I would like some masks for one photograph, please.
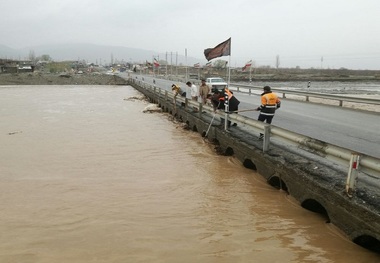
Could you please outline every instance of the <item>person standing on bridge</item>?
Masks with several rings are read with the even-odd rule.
[[[186,84],[189,88],[191,99],[193,101],[198,102],[198,93],[199,95],[198,89],[196,85],[191,83],[189,80]],[[198,111],[198,108],[197,107],[193,107],[193,111],[196,112]]]
[[[191,83],[190,81],[189,81],[185,84],[189,87],[190,91],[191,98],[192,100],[197,102],[198,100],[198,93],[199,95],[198,89],[196,85]]]
[[[199,88],[199,95],[201,98],[203,104],[205,105],[207,102],[208,95],[210,92],[210,88],[206,83],[205,79],[202,79],[201,82],[201,84]]]
[[[265,122],[270,125],[275,114],[276,109],[280,108],[281,104],[281,102],[277,95],[270,90],[272,89],[268,86],[263,87],[263,92],[261,95],[261,105],[255,110],[260,111],[260,113],[258,117],[258,121]],[[264,134],[260,133],[259,139],[263,139],[264,135]]]

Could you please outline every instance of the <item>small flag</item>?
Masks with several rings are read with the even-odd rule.
[[[146,63],[147,68],[148,67],[152,67],[152,63],[148,62],[147,60]]]
[[[242,71],[244,71],[248,68],[250,68],[252,64],[252,60],[251,60],[249,61],[248,61],[242,69]]]
[[[204,65],[207,67],[212,67],[212,62],[209,62]]]
[[[231,38],[229,38],[229,39],[219,44],[215,47],[213,48],[209,48],[204,50],[204,54],[207,60],[209,61],[214,58],[223,56],[227,56],[231,54]]]
[[[200,63],[196,63],[195,65],[194,63],[194,68],[200,68]]]
[[[156,58],[154,58],[154,62],[153,63],[155,67],[159,67],[160,65]]]

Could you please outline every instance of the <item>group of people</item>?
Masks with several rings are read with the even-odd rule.
[[[210,92],[210,87],[206,83],[204,79],[202,79],[198,90],[197,86],[189,81],[185,84],[188,86],[191,98],[194,101],[198,101],[199,97],[203,104],[207,104],[207,100],[210,100],[212,104],[215,112],[218,109],[225,110],[225,100],[228,99],[228,113],[238,113],[238,106],[240,102],[227,87],[222,90],[213,90],[212,95]],[[268,124],[271,124],[276,110],[281,107],[281,102],[277,95],[271,91],[270,86],[264,86],[263,91],[261,95],[261,105],[255,109],[260,112],[258,117],[258,121],[265,122]],[[172,89],[175,93],[175,97],[179,93],[186,98],[186,92],[182,92],[178,85],[173,84]],[[263,139],[264,135],[260,133],[259,139]],[[229,120],[227,126],[231,126],[231,122]],[[236,126],[235,122],[232,126]]]
[[[205,80],[203,79],[202,78],[201,83],[198,90],[197,86],[189,81],[185,84],[189,87],[190,91],[190,95],[192,100],[197,102],[199,97],[201,101],[204,105],[205,104],[207,103],[208,95],[210,92],[210,87],[207,85]]]
[[[203,104],[207,103],[208,96],[210,93],[210,89],[209,87],[206,83],[204,79],[202,79],[199,88],[194,84],[189,81],[185,84],[187,85],[189,89],[188,90],[190,94],[191,99],[194,101],[198,101],[199,97]],[[186,97],[187,93],[187,91],[183,91],[180,87],[180,86],[176,84],[172,84],[172,92],[173,90],[175,97],[179,94],[184,97]]]

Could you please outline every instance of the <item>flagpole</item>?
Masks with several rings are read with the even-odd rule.
[[[231,59],[231,55],[229,55],[229,59],[228,66],[229,64],[228,69],[228,88],[230,85],[230,71]]]
[[[252,80],[251,75],[252,69],[251,71],[252,67],[251,65],[253,64],[251,63],[249,70],[249,78],[250,84]],[[252,61],[252,60],[251,59],[251,61]]]
[[[225,99],[225,126],[224,124],[225,130],[227,130],[228,123],[228,119],[229,103],[228,96],[226,90],[224,95]],[[228,70],[228,80],[227,84],[228,84],[227,88],[231,87],[230,86],[230,71],[231,59],[231,55],[229,55]]]
[[[228,112],[229,108],[228,101],[228,95],[230,94],[228,90],[230,84],[231,74],[231,66],[230,68],[231,62],[231,36],[230,38],[214,47],[215,48],[208,48],[204,50],[204,54],[207,60],[209,61],[213,59],[214,58],[224,56],[229,56],[228,75],[227,88],[226,86],[224,94],[225,102],[224,100],[225,106],[225,130],[227,130],[228,118]]]
[[[155,68],[154,63],[154,54],[152,57],[152,64],[153,76],[155,76],[155,75],[154,66]],[[149,72],[149,67],[148,70]]]

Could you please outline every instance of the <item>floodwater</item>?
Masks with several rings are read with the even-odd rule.
[[[0,88],[0,263],[105,262],[219,262],[282,262],[356,262],[380,262],[380,256],[349,241],[343,233],[319,215],[303,209],[297,202],[283,192],[270,187],[257,173],[244,168],[235,158],[216,155],[212,146],[203,140],[199,134],[183,129],[181,124],[173,122],[167,114],[142,112],[148,103],[140,100],[124,100],[140,94],[129,86],[16,86]]]

